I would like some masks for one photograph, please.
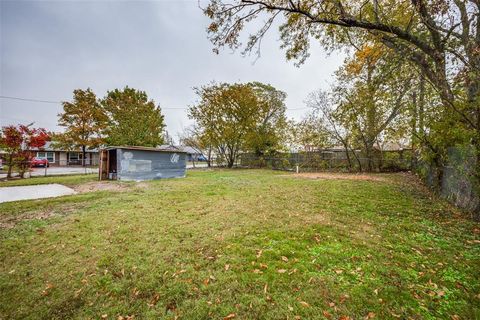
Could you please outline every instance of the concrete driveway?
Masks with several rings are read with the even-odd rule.
[[[66,195],[75,194],[76,192],[72,189],[62,185],[58,184],[47,184],[43,185],[22,186],[6,187],[0,187],[0,203],[21,200],[35,199],[56,197]]]

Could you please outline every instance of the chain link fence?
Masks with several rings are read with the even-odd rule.
[[[30,177],[47,176],[63,175],[82,174],[98,174],[98,165],[88,164],[83,165],[72,162],[62,164],[58,163],[46,165],[42,164],[37,164],[35,165],[30,162],[21,163],[15,162],[11,172],[12,177],[17,177],[21,176],[23,170],[24,171],[23,176],[26,178]],[[9,167],[3,161],[3,165],[4,164],[0,170],[0,178],[6,178],[8,171]]]
[[[280,153],[273,156],[260,156],[250,153],[241,154],[239,158],[239,166],[249,168],[268,168],[276,170],[280,170],[300,172],[319,172],[324,171],[357,172],[361,171],[388,172],[407,171],[412,169],[412,152],[408,150],[398,152],[386,152],[371,158],[364,157],[361,153],[349,153],[347,157],[347,152],[316,152],[294,153]]]
[[[415,169],[424,180],[427,185],[432,188],[438,190],[440,194],[456,206],[474,214],[472,215],[476,220],[480,220],[480,196],[478,192],[480,186],[476,186],[473,177],[476,169],[475,152],[473,148],[452,147],[448,148],[446,165],[440,168],[422,161],[419,161]]]

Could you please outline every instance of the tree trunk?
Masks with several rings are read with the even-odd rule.
[[[367,163],[367,172],[372,172],[373,170],[373,158],[372,160],[373,154],[373,143],[370,141],[364,141],[365,155],[366,153]]]
[[[352,171],[352,165],[349,153],[348,146],[344,146],[346,154],[346,156],[349,168],[349,171]]]
[[[233,157],[229,157],[228,161],[227,162],[227,166],[228,168],[232,168],[234,164],[234,159]]]
[[[419,89],[418,112],[418,121],[419,135],[423,137],[425,133],[424,119],[425,103],[425,78],[422,74],[420,78]]]
[[[414,150],[416,149],[416,145],[417,127],[418,110],[417,99],[417,92],[413,90],[412,95],[412,105],[410,119],[411,120],[410,125],[411,123],[411,149]]]
[[[7,180],[9,177],[10,179],[12,175],[13,163],[13,154],[9,154],[8,157],[7,166],[8,164]]]
[[[212,150],[211,145],[208,150],[207,163],[207,167],[211,168],[209,167],[211,167],[211,154]]]
[[[85,162],[86,158],[86,147],[84,144],[82,147],[82,166],[84,166],[85,168],[86,164]]]

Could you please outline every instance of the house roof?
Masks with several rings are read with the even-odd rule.
[[[55,148],[54,145],[54,141],[48,141],[50,142],[46,142],[45,146],[42,148],[32,148],[29,150],[34,151],[66,151],[81,152],[81,148],[75,149],[59,148]],[[86,152],[98,152],[98,149],[87,149]]]
[[[373,147],[376,148],[374,149],[385,151],[396,151],[407,150],[411,149],[409,146],[405,145],[395,142],[387,142],[385,143],[379,147],[377,145]]]
[[[190,146],[180,146],[181,149],[185,152],[189,154],[202,154],[202,152],[195,148]]]

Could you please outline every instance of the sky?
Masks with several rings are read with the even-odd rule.
[[[63,110],[60,101],[71,100],[73,89],[90,87],[101,98],[110,90],[127,86],[142,90],[162,108],[169,134],[175,139],[182,130],[194,123],[187,115],[187,108],[198,100],[192,89],[213,82],[241,82],[258,81],[267,83],[287,93],[286,105],[288,118],[300,119],[308,110],[303,102],[309,93],[319,88],[327,89],[333,82],[333,72],[342,64],[344,57],[339,53],[327,54],[317,43],[313,43],[310,58],[301,67],[295,67],[293,61],[286,60],[284,51],[280,49],[278,28],[270,29],[262,43],[260,59],[254,55],[243,57],[240,52],[227,49],[215,54],[205,31],[210,21],[203,14],[196,0],[144,1],[8,1],[0,0],[0,96],[50,101],[47,103],[0,98],[0,125],[35,123],[34,127],[42,127],[54,131],[63,131],[57,126],[58,114]]]

